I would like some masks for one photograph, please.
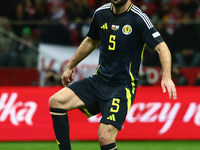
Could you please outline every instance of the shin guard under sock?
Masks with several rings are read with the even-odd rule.
[[[69,129],[68,116],[66,112],[67,112],[66,110],[57,108],[50,108],[51,116],[52,116],[53,126],[54,130],[58,145],[60,150],[71,150],[70,140],[69,135]]]

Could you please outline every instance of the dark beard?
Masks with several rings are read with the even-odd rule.
[[[114,0],[112,0],[112,4],[116,7],[120,7],[124,5],[127,1],[128,0],[122,0],[118,3],[113,3]]]

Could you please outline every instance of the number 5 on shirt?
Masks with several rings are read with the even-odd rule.
[[[115,50],[116,41],[115,43],[116,36],[114,35],[110,35],[109,42],[110,44],[108,48],[110,50]]]

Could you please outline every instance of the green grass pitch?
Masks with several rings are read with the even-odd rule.
[[[117,141],[118,150],[200,150],[200,141]],[[0,142],[0,150],[59,150],[57,145],[56,142]],[[72,150],[100,150],[99,146],[97,141],[73,141],[71,142]]]

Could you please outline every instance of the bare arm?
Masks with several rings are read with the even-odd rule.
[[[169,94],[169,98],[171,99],[172,95],[174,100],[177,99],[177,94],[175,86],[171,78],[171,54],[165,42],[162,42],[158,44],[155,48],[156,51],[158,52],[162,68],[162,77],[161,86],[164,94],[165,92],[166,94],[166,88]]]
[[[83,40],[83,41],[78,48],[76,52],[67,65],[64,72],[62,76],[62,84],[65,86],[69,84],[73,81],[74,77],[74,75],[73,71],[76,66],[80,62],[90,54],[98,45],[100,41],[96,40],[92,40],[91,38],[87,37]]]

